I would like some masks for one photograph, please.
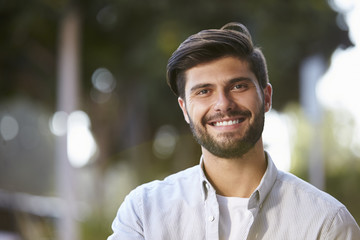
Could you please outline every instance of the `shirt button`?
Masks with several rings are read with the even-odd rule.
[[[213,222],[215,220],[214,216],[209,216],[209,218],[208,218],[210,222]]]

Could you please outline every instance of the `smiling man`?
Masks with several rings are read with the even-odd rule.
[[[271,109],[272,89],[268,77],[265,59],[260,49],[253,46],[250,34],[244,25],[236,23],[230,23],[219,29],[205,30],[191,36],[182,43],[169,59],[167,71],[167,78],[169,86],[178,97],[178,102],[185,119],[202,150],[200,164],[170,176],[161,181],[155,181],[139,186],[128,195],[120,207],[112,226],[114,232],[107,240],[145,239],[150,240],[218,239],[222,240],[249,239],[360,239],[360,230],[357,224],[345,206],[331,196],[290,174],[278,171],[269,154],[264,151],[262,136],[265,113]]]

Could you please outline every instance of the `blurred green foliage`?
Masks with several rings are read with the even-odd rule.
[[[273,107],[280,110],[289,102],[298,101],[299,91],[299,67],[304,58],[317,54],[328,58],[335,48],[340,45],[345,47],[350,45],[347,32],[337,28],[336,19],[342,17],[331,9],[325,0],[283,1],[278,0],[248,1],[233,0],[219,1],[189,1],[161,0],[155,1],[135,0],[99,0],[81,1],[16,0],[0,2],[0,15],[2,34],[0,41],[0,92],[0,100],[23,94],[46,105],[49,109],[54,111],[56,107],[56,79],[59,25],[62,18],[70,8],[78,8],[82,19],[81,58],[82,106],[91,116],[95,132],[104,130],[97,127],[106,124],[111,130],[108,134],[113,143],[105,157],[110,157],[122,149],[152,138],[155,130],[161,125],[169,123],[183,127],[183,121],[175,100],[165,83],[165,70],[168,57],[186,37],[205,28],[218,28],[229,21],[240,21],[249,27],[256,45],[261,46],[267,58],[271,82],[274,88]],[[92,73],[99,67],[105,67],[112,72],[117,81],[117,88],[110,101],[103,104],[95,103],[90,97]]]

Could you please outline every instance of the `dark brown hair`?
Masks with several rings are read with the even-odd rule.
[[[167,83],[176,96],[185,97],[185,72],[189,69],[199,64],[208,62],[227,56],[232,56],[248,62],[251,70],[253,71],[260,85],[265,88],[268,82],[269,82],[267,70],[266,61],[260,49],[254,46],[249,32],[245,26],[239,23],[228,23],[220,29],[214,29],[204,30],[187,38],[170,57],[167,67]]]

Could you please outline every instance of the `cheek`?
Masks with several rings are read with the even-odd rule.
[[[264,105],[264,101],[262,96],[260,95],[262,94],[256,94],[256,92],[254,92],[254,93],[242,98],[240,102],[239,103],[240,106],[242,106],[247,109],[251,112],[253,113],[253,115],[263,111]]]
[[[237,96],[237,101],[238,105],[243,106],[247,108],[252,108],[256,106],[261,102],[264,101],[261,99],[263,99],[260,92],[254,90],[250,90],[241,94]]]
[[[190,105],[193,106],[188,108],[188,112],[189,116],[194,123],[201,123],[204,117],[207,115],[208,111],[208,105],[199,103],[200,102],[197,102]]]

